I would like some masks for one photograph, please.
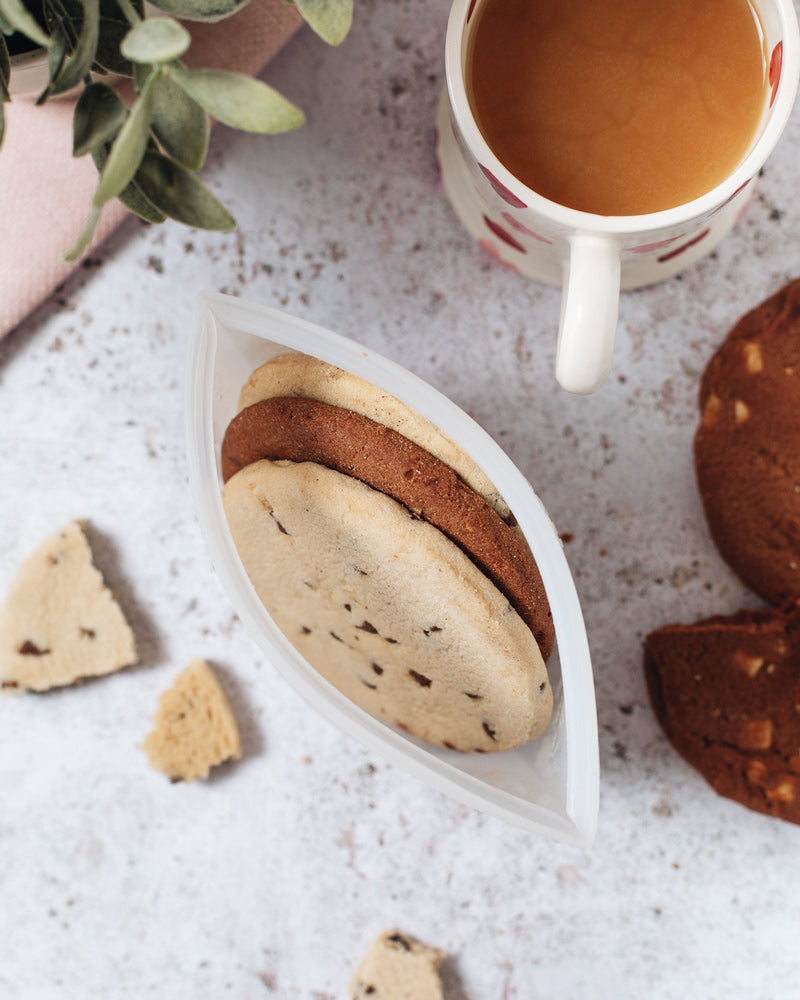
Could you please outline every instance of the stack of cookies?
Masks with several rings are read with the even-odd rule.
[[[307,355],[291,353],[277,356],[254,372],[241,392],[239,411],[228,426],[222,445],[223,501],[228,525],[246,571],[264,605],[285,635],[321,675],[371,715],[436,745],[465,752],[501,751],[527,742],[541,734],[550,720],[553,696],[545,665],[554,645],[554,632],[549,605],[535,561],[507,506],[477,465],[437,428],[399,400],[347,372]]]
[[[800,279],[751,311],[735,326],[708,365],[700,388],[701,422],[694,441],[697,477],[709,530],[724,559],[749,587],[776,608],[714,617],[688,625],[668,625],[645,637],[645,669],[649,692],[658,719],[675,748],[721,793],[756,810],[800,823]]]

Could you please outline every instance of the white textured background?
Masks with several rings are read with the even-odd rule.
[[[0,591],[34,544],[72,517],[88,518],[98,563],[119,596],[140,640],[142,666],[74,689],[0,701],[0,999],[142,998],[339,999],[358,960],[378,931],[394,925],[448,951],[447,1000],[678,1000],[715,998],[780,1000],[800,996],[800,830],[719,799],[664,742],[647,702],[641,670],[641,636],[662,624],[757,604],[716,556],[702,519],[691,463],[698,380],[706,361],[738,316],[800,272],[800,204],[796,195],[800,110],[796,112],[739,226],[711,258],[663,285],[623,296],[614,375],[599,395],[577,399],[558,389],[552,375],[559,296],[498,266],[463,233],[442,196],[433,156],[433,115],[442,77],[445,0],[361,0],[351,37],[334,51],[303,30],[264,75],[309,114],[303,131],[269,140],[218,130],[205,177],[239,217],[241,231],[228,237],[130,222],[59,292],[0,346]],[[591,853],[553,845],[453,803],[376,758],[316,716],[275,674],[235,618],[216,580],[194,519],[184,465],[181,376],[193,295],[202,288],[244,295],[316,321],[389,355],[447,393],[490,431],[528,476],[564,534],[592,642],[601,739],[602,790],[599,835]],[[158,695],[194,655],[215,663],[243,724],[246,759],[203,784],[173,786],[147,767],[139,743],[148,731]]]

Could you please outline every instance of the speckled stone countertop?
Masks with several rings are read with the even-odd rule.
[[[433,118],[441,84],[446,2],[363,0],[346,44],[332,51],[303,30],[264,75],[308,112],[304,130],[271,140],[217,130],[205,177],[240,219],[240,231],[227,236],[128,222],[77,275],[0,345],[0,590],[35,543],[71,518],[87,518],[97,560],[135,628],[142,656],[139,667],[72,689],[0,702],[0,997],[4,1000],[118,998],[344,999],[349,975],[377,932],[395,926],[447,951],[447,1000],[780,999],[798,997],[799,830],[717,797],[665,742],[648,705],[641,668],[641,638],[652,627],[758,604],[720,561],[703,523],[692,465],[698,382],[706,361],[739,315],[800,273],[799,107],[736,230],[710,258],[663,285],[623,295],[614,371],[604,389],[588,399],[568,395],[552,379],[559,293],[519,279],[471,243],[442,196],[433,154]],[[194,294],[200,289],[228,291],[308,318],[389,355],[449,395],[496,438],[531,481],[563,534],[587,622],[596,679],[602,775],[599,832],[591,852],[553,844],[455,803],[367,751],[319,717],[277,676],[235,616],[210,565],[188,491],[182,423],[182,373]],[[139,745],[149,729],[158,695],[195,655],[213,662],[242,722],[245,757],[206,782],[174,786],[148,767]]]

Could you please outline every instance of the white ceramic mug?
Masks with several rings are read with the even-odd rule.
[[[639,287],[671,276],[710,252],[731,228],[751,194],[752,182],[777,142],[794,105],[800,70],[800,38],[793,0],[752,0],[764,33],[763,43],[769,69],[767,102],[749,152],[722,183],[695,200],[672,209],[635,216],[603,216],[571,209],[546,199],[523,184],[498,160],[479,130],[467,98],[465,75],[470,35],[481,0],[454,0],[449,18],[445,50],[446,85],[438,107],[437,150],[445,191],[462,222],[489,252],[524,275],[563,289],[555,375],[561,386],[575,393],[593,393],[609,375],[616,331],[620,289]]]

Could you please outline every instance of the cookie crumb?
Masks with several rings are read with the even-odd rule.
[[[423,943],[411,936],[391,929],[379,935],[359,965],[349,985],[350,1000],[443,1000],[442,986],[439,971],[441,964],[445,957],[444,953]]]
[[[237,724],[228,700],[210,666],[202,659],[195,659],[180,673],[172,687],[161,695],[153,729],[143,744],[151,766],[165,774],[173,781],[189,782],[197,778],[207,778],[210,768],[229,760],[241,759],[241,742]]]

